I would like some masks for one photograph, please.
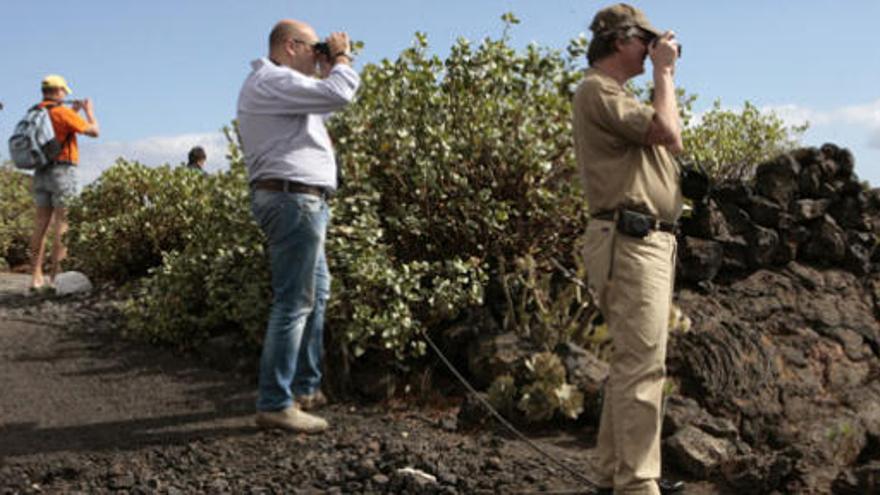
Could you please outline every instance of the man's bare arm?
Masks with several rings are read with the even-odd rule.
[[[673,32],[667,32],[648,47],[653,66],[654,94],[653,105],[655,112],[654,118],[649,128],[646,138],[647,144],[664,146],[672,153],[680,153],[683,149],[674,82],[675,63],[678,51]]]

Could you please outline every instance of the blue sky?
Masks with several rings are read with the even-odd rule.
[[[0,35],[0,100],[6,108],[0,113],[0,136],[7,136],[25,109],[39,99],[39,82],[46,73],[64,74],[78,97],[93,97],[103,133],[98,140],[82,139],[82,181],[89,181],[121,155],[151,164],[182,161],[189,147],[199,143],[208,149],[210,170],[224,167],[223,142],[218,130],[233,118],[236,95],[252,59],[265,55],[268,30],[281,18],[297,18],[311,23],[320,34],[342,29],[367,44],[356,66],[394,57],[412,42],[415,31],[427,32],[432,49],[443,55],[459,35],[473,40],[502,33],[501,13],[512,11],[523,21],[511,31],[513,43],[520,48],[531,42],[562,49],[569,39],[587,31],[588,20],[607,2],[554,0],[446,0],[302,1],[178,0],[86,0],[81,2],[0,0],[3,21]],[[809,120],[812,127],[802,141],[810,146],[832,141],[851,148],[856,155],[858,176],[880,186],[880,28],[880,0],[777,0],[725,2],[704,0],[635,1],[657,27],[676,30],[684,48],[676,82],[699,97],[696,110],[704,110],[718,97],[725,107],[740,108],[746,99],[795,123]]]

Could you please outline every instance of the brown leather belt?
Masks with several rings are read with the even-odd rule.
[[[639,214],[647,216],[651,218],[653,225],[653,230],[656,230],[669,233],[674,233],[676,229],[676,224],[660,220],[648,215],[638,212]],[[603,210],[591,215],[592,217],[600,220],[615,221],[617,214],[617,210]]]
[[[280,192],[285,192],[307,194],[317,196],[326,199],[327,195],[326,189],[316,186],[309,185],[298,182],[279,179],[263,179],[252,182],[252,188]]]

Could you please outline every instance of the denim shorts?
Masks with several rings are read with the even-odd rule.
[[[36,170],[33,177],[33,195],[37,207],[50,207],[55,208],[66,207],[76,194],[76,167],[71,164],[55,164]]]

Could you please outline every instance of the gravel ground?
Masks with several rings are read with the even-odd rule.
[[[312,436],[257,430],[253,425],[254,377],[215,370],[195,358],[119,337],[114,331],[117,317],[106,298],[99,295],[58,297],[26,295],[27,276],[0,273],[0,495],[24,493],[215,494],[396,493],[590,493],[575,477],[499,430],[462,432],[457,426],[455,405],[416,408],[403,402],[370,405],[339,401],[320,412],[332,423],[328,433]],[[529,433],[554,455],[589,476],[588,463],[593,453],[591,428]],[[721,493],[709,483],[691,482],[686,493],[699,494]]]

